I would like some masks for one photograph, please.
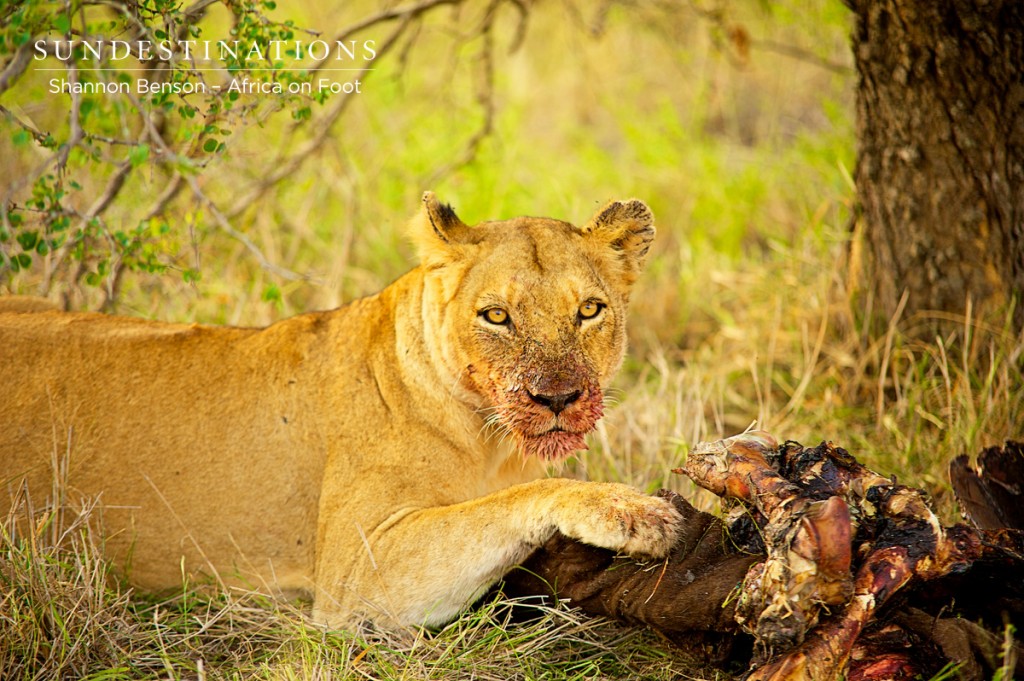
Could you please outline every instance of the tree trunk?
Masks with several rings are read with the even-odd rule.
[[[858,158],[855,176],[859,205],[861,285],[874,294],[876,310],[892,316],[906,292],[906,314],[935,311],[963,314],[969,298],[975,312],[999,313],[1015,299],[1014,326],[1024,327],[1024,150],[1024,2],[1012,0],[846,0],[857,16],[852,45],[859,77],[857,101]]]

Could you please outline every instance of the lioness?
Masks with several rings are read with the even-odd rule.
[[[36,503],[57,488],[69,506],[99,495],[107,551],[143,589],[181,588],[183,573],[265,588],[314,593],[314,617],[336,627],[361,619],[436,626],[452,617],[556,531],[595,545],[638,555],[663,556],[673,539],[680,518],[669,503],[620,485],[546,477],[546,469],[585,447],[584,438],[603,414],[603,386],[623,359],[626,302],[655,232],[651,212],[641,201],[610,202],[582,228],[551,219],[519,218],[468,226],[429,192],[411,228],[422,262],[380,293],[335,310],[300,315],[260,329],[171,324],[104,315],[33,311],[0,313],[0,414],[0,477],[7,489],[0,506],[9,505],[25,483]]]

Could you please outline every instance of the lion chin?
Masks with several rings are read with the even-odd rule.
[[[577,452],[589,449],[584,438],[585,434],[560,430],[553,430],[539,435],[518,437],[520,450],[524,456],[534,456],[551,463],[560,463]]]
[[[523,390],[508,391],[499,410],[499,420],[514,437],[523,456],[534,456],[551,463],[560,463],[577,452],[587,450],[585,435],[593,430],[603,414],[603,393],[598,387],[585,389],[581,398],[557,414],[533,402]]]

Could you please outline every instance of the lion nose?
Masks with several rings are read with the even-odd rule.
[[[554,395],[549,395],[528,393],[530,398],[536,403],[544,406],[550,409],[554,414],[558,414],[580,397],[582,393],[581,391],[572,391],[574,392]]]

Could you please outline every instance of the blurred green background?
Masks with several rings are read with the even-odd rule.
[[[115,277],[103,251],[137,264],[118,278],[117,312],[160,319],[259,326],[301,311],[330,308],[380,289],[415,263],[403,230],[425,190],[433,190],[469,223],[530,213],[582,223],[607,199],[637,197],[651,204],[659,226],[653,256],[632,300],[630,357],[612,395],[622,406],[610,413],[579,464],[591,477],[688,488],[669,472],[695,441],[735,433],[756,421],[782,439],[837,440],[882,470],[908,475],[934,492],[948,512],[944,465],[952,455],[997,443],[1019,431],[1021,396],[1019,341],[993,328],[966,326],[963,337],[939,337],[925,346],[894,327],[872,331],[849,293],[847,258],[852,239],[855,78],[849,44],[852,16],[835,0],[767,2],[427,2],[420,3],[324,2],[311,6],[250,5],[265,16],[258,30],[287,30],[300,39],[331,39],[370,17],[420,6],[414,20],[379,22],[349,37],[375,41],[380,55],[363,74],[333,73],[335,81],[359,77],[362,91],[347,100],[242,95],[230,111],[211,114],[203,97],[169,98],[165,137],[176,155],[163,155],[151,139],[146,152],[93,140],[70,153],[61,202],[78,216],[105,190],[125,157],[133,167],[116,199],[82,242],[82,259],[35,256],[29,269],[0,272],[0,293],[43,293],[76,309],[98,309]],[[42,161],[53,154],[25,130],[47,131],[57,142],[68,139],[68,96],[47,93],[49,76],[34,65],[1,97],[3,190],[28,226],[47,212],[26,208]],[[85,127],[110,138],[139,136],[138,100],[91,94]],[[231,17],[226,5],[213,3],[201,24],[204,40],[227,36]],[[191,182],[146,220],[179,170]],[[116,253],[122,234],[134,235],[133,252]],[[20,7],[43,12],[63,5],[36,1]],[[324,117],[343,104],[336,121],[327,129]],[[180,114],[183,103],[196,107],[190,118]],[[263,182],[283,167],[281,181]]]
[[[171,230],[158,245],[163,262],[179,270],[196,269],[201,277],[195,286],[181,286],[173,275],[126,277],[121,309],[148,316],[234,323],[265,323],[283,313],[334,305],[382,287],[412,263],[401,228],[427,188],[452,204],[467,222],[531,213],[582,222],[604,200],[630,196],[642,197],[655,210],[660,230],[649,293],[676,309],[672,323],[693,315],[690,291],[712,268],[750,258],[771,258],[797,244],[832,254],[844,239],[851,188],[844,178],[853,160],[852,109],[853,78],[847,44],[849,16],[837,2],[733,3],[709,9],[698,3],[535,3],[529,7],[522,42],[516,46],[520,16],[511,4],[499,5],[492,33],[483,38],[477,30],[487,10],[485,2],[435,8],[407,31],[396,50],[379,58],[328,138],[297,170],[232,220],[274,263],[314,279],[292,284],[263,272],[240,244],[221,234],[214,219],[185,190],[163,215]],[[312,123],[295,123],[287,106],[265,96],[252,99],[257,115],[227,117],[234,129],[222,153],[201,159],[203,191],[224,208],[245,188],[294,151],[331,101],[312,106]],[[66,138],[68,96],[45,92],[50,73],[34,72],[30,71],[4,98],[3,105],[41,130]],[[168,179],[165,167],[147,164],[133,174],[104,219],[108,231],[132,228]],[[266,11],[267,17],[291,19],[328,39],[341,28],[373,14],[389,3],[340,2]],[[41,155],[37,145],[11,142],[18,129],[7,118],[8,133],[2,136],[5,185],[30,172]],[[111,171],[95,163],[80,190],[68,188],[70,201],[84,207],[102,188]],[[223,36],[227,11],[216,3],[204,23],[203,39]],[[2,282],[13,292],[32,292],[38,269]],[[381,43],[395,26],[393,21],[358,34]],[[95,306],[96,298],[83,286],[77,307]],[[122,101],[115,115],[130,127],[130,104]],[[117,96],[93,95],[98,110]],[[196,133],[181,124],[178,141]]]

